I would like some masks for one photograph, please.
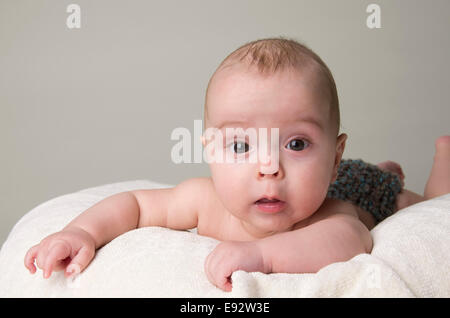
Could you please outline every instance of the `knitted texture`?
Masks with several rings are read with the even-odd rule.
[[[399,178],[396,174],[382,170],[376,166],[365,162],[360,159],[355,160],[347,159],[341,160],[336,181],[329,186],[327,197],[351,202],[372,214],[378,223],[395,212],[396,195],[403,189]]]

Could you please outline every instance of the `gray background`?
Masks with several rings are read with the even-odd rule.
[[[225,56],[242,44],[259,38],[277,36],[292,37],[308,45],[322,57],[334,74],[340,96],[342,131],[350,135],[343,158],[360,158],[375,163],[389,159],[400,163],[406,175],[406,187],[421,194],[432,166],[435,138],[449,133],[450,99],[449,59],[450,53],[450,0],[418,1],[350,1],[278,1],[242,0],[229,1],[191,0],[187,1],[33,0],[0,0],[0,214],[0,243],[4,241],[13,225],[32,208],[55,197],[93,186],[130,180],[145,179],[174,184],[191,177],[210,175],[206,164],[173,164],[170,158],[171,147],[177,142],[169,140],[172,129],[185,126],[193,132],[193,120],[202,118],[204,94],[209,78]],[[66,28],[66,8],[71,2],[81,5],[81,29]],[[368,29],[366,8],[371,2],[381,5],[381,29]]]

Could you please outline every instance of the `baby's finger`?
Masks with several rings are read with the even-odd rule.
[[[67,267],[66,270],[65,274],[66,276],[70,276],[73,274],[78,274],[86,268],[94,256],[95,254],[95,250],[86,247],[82,247],[75,256]]]
[[[211,283],[221,289],[228,292],[232,289],[231,283],[231,279],[228,277],[231,275],[226,266],[222,258],[216,256],[214,257],[210,257],[206,262],[205,270],[208,278]]]
[[[214,283],[212,276],[210,272],[210,262],[212,253],[210,253],[207,257],[204,264],[204,270],[206,275],[208,279],[211,283]]]
[[[231,276],[227,277],[226,276],[226,280],[225,283],[221,286],[223,286],[223,290],[227,292],[231,292],[232,290],[232,281]]]
[[[225,271],[220,271],[217,278],[218,287],[227,292],[229,292],[233,289],[232,288],[231,274],[229,274],[229,271],[227,271],[223,270]]]
[[[214,285],[220,288],[221,288],[219,283],[220,279],[219,280],[220,275],[218,271],[219,271],[220,260],[221,260],[220,254],[218,254],[216,249],[210,253],[205,261],[205,272],[209,281]]]
[[[45,260],[44,266],[43,271],[44,269],[44,278],[49,278],[54,268],[58,261],[62,260],[70,256],[71,248],[69,244],[63,242],[59,242],[55,244],[54,244],[49,251]]]
[[[29,270],[31,274],[34,274],[36,272],[36,268],[34,264],[35,259],[37,254],[39,250],[39,244],[38,244],[29,249],[25,256],[24,263],[25,267]]]
[[[48,251],[48,246],[41,244],[36,256],[36,266],[41,269],[43,270],[45,265],[45,261],[47,257]]]

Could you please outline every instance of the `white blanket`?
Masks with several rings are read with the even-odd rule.
[[[143,180],[105,185],[54,198],[38,206],[25,215],[14,227],[0,252],[0,297],[450,297],[450,194],[416,204],[400,211],[382,222],[371,231],[374,241],[372,254],[361,254],[346,262],[330,264],[315,274],[267,274],[238,271],[232,275],[233,289],[230,293],[223,292],[209,282],[203,270],[204,260],[219,242],[211,238],[200,236],[190,231],[177,231],[156,227],[137,229],[121,235],[100,249],[87,269],[74,279],[66,279],[61,272],[53,273],[50,279],[44,280],[40,270],[32,276],[24,266],[23,260],[27,250],[47,235],[60,230],[73,218],[100,200],[115,193],[136,189],[169,187],[171,186]]]

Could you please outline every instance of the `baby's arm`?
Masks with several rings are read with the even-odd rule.
[[[343,214],[336,214],[297,230],[283,233],[262,239],[256,242],[261,251],[264,262],[264,268],[270,272],[297,273],[315,273],[325,266],[332,263],[346,261],[359,254],[364,253],[370,253],[372,246],[372,241],[370,233],[366,227],[356,218],[352,216]]]
[[[195,195],[196,189],[198,183],[197,179],[189,179],[172,188],[160,189],[149,189],[124,192],[111,196],[101,201],[84,212],[65,227],[65,229],[75,227],[80,228],[91,234],[96,243],[96,249],[106,244],[116,237],[133,229],[150,226],[158,226],[176,229],[188,229],[196,227],[197,221],[197,214]]]
[[[176,229],[187,229],[197,227],[197,209],[198,195],[202,188],[204,182],[199,178],[187,180],[172,188],[160,189],[139,190],[119,193],[102,200],[85,211],[67,225],[64,229],[45,238],[38,244],[29,249],[25,257],[25,266],[33,273],[37,272],[34,264],[35,258],[38,267],[43,270],[45,278],[49,277],[52,271],[66,269],[66,275],[70,275],[70,269],[75,267],[78,271],[82,271],[90,262],[95,254],[95,250],[106,244],[119,235],[136,228],[148,226],[158,226]]]
[[[372,246],[372,239],[368,230],[356,217],[346,214],[332,214],[317,220],[313,223],[299,229],[274,235],[266,238],[250,242],[221,242],[208,257],[205,263],[205,271],[210,281],[220,288],[226,291],[231,291],[231,275],[234,271],[241,270],[249,272],[278,273],[314,273],[329,264],[348,260],[361,253],[370,253]]]

